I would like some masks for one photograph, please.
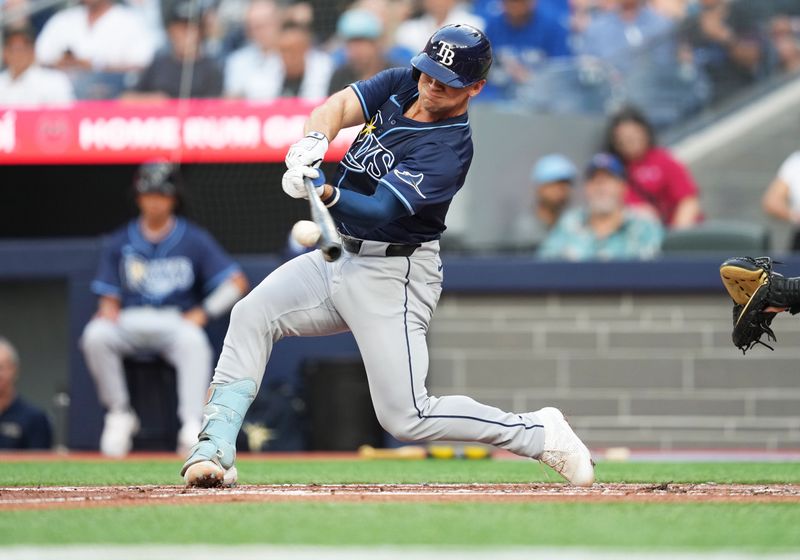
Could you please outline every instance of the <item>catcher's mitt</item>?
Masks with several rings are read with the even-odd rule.
[[[737,257],[726,260],[720,267],[720,274],[724,285],[734,302],[732,339],[735,346],[741,349],[744,353],[759,343],[773,350],[772,346],[760,341],[765,334],[770,341],[776,341],[776,337],[770,325],[777,313],[765,309],[770,308],[788,308],[793,314],[800,310],[795,298],[796,283],[795,279],[787,279],[772,270],[773,261],[768,257],[753,258],[749,257]]]

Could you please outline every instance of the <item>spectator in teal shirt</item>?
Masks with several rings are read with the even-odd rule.
[[[567,211],[562,217],[540,247],[538,255],[542,258],[576,261],[596,260],[649,259],[655,257],[659,252],[664,233],[662,225],[651,216],[638,213],[624,205],[626,187],[624,165],[614,156],[603,152],[594,156],[587,167],[585,187],[585,206]]]

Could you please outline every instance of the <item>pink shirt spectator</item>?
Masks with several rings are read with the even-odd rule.
[[[662,148],[657,147],[649,149],[641,159],[627,163],[626,168],[628,176],[628,189],[625,199],[626,204],[630,206],[648,205],[656,210],[664,223],[672,224],[678,204],[686,197],[698,197],[698,188],[687,168],[673,157],[668,151]]]
[[[668,151],[658,146],[653,127],[641,111],[631,105],[622,109],[612,116],[606,131],[606,141],[608,150],[624,162],[628,176],[629,192],[626,198],[626,204],[648,210],[659,217],[664,225],[672,230],[692,227],[703,219],[697,187],[688,169],[672,157]]]

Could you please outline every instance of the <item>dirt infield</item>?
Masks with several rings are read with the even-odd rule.
[[[179,486],[46,487],[14,487],[0,488],[0,510],[94,507],[120,507],[136,505],[215,503],[226,502],[255,502],[259,503],[310,501],[351,502],[507,502],[705,502],[800,502],[800,485],[734,485],[712,484],[596,484],[590,488],[579,488],[558,484],[435,484],[268,485],[258,486],[241,486],[225,489],[190,489]]]

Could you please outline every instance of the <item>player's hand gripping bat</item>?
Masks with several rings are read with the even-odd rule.
[[[311,218],[319,227],[321,232],[317,245],[323,253],[325,259],[329,262],[334,262],[340,257],[342,252],[341,241],[332,218],[328,210],[322,202],[314,187],[311,179],[305,177],[304,182],[308,195],[308,199],[310,207]]]

